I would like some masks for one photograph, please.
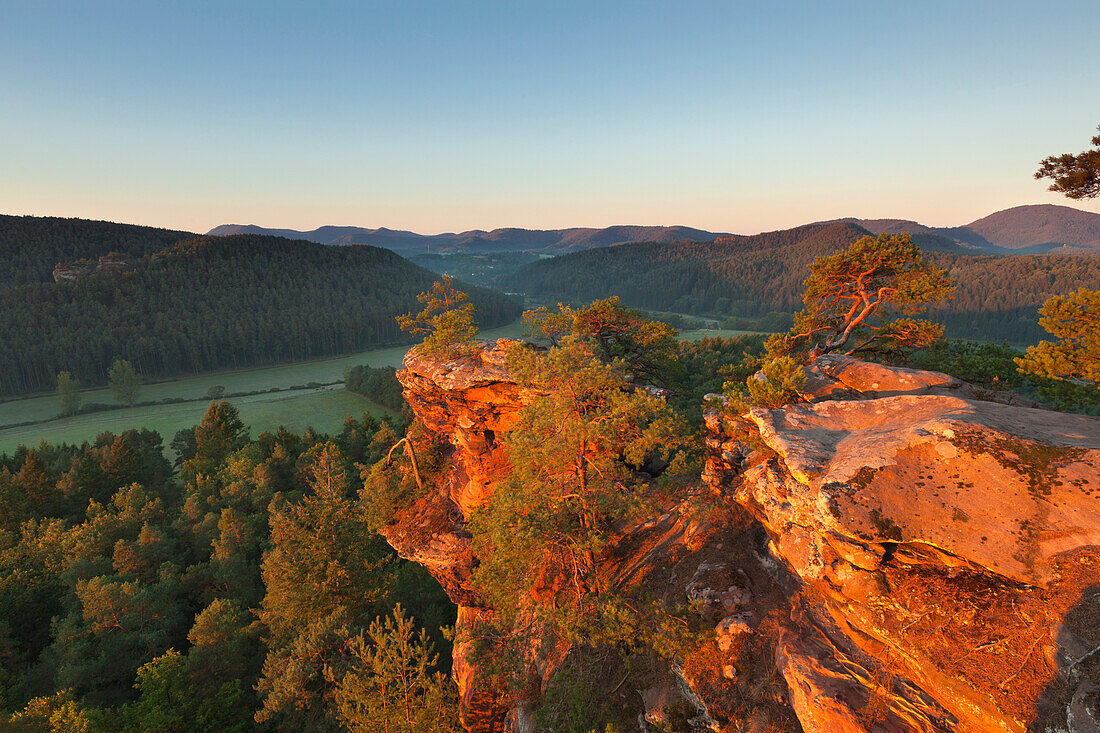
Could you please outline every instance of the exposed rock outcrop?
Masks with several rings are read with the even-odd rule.
[[[129,259],[124,255],[117,253],[111,253],[99,257],[96,261],[84,259],[66,263],[58,263],[52,272],[55,282],[68,281],[73,281],[86,276],[98,274],[112,274],[124,272],[131,266]]]
[[[492,614],[469,584],[475,563],[465,522],[508,475],[509,465],[498,436],[509,430],[521,408],[534,396],[514,383],[504,364],[507,349],[513,342],[505,339],[483,346],[476,355],[448,361],[421,358],[413,349],[406,354],[398,376],[419,424],[444,443],[447,463],[442,481],[382,533],[401,556],[424,565],[440,583],[459,608],[456,627],[460,635],[468,636],[480,619]],[[504,731],[510,708],[497,702],[501,691],[488,687],[468,661],[469,643],[455,646],[453,671],[463,701],[463,721],[469,730]]]
[[[662,602],[669,607],[693,606],[701,628],[717,629],[698,652],[674,663],[640,659],[632,671],[611,653],[526,631],[535,641],[524,651],[523,690],[505,690],[469,658],[470,643],[455,646],[453,672],[462,696],[464,724],[469,731],[535,731],[535,710],[551,679],[564,665],[582,675],[599,704],[616,707],[624,730],[644,725],[691,719],[702,725],[739,717],[748,706],[759,708],[754,714],[763,725],[797,726],[780,677],[774,672],[773,645],[749,645],[746,629],[770,628],[770,638],[777,638],[780,620],[791,612],[782,590],[757,555],[766,551],[763,531],[739,506],[715,506],[711,492],[700,483],[682,490],[641,521],[616,528],[616,536],[598,561],[611,586]],[[472,513],[508,479],[510,467],[501,442],[520,410],[537,395],[515,384],[504,364],[510,340],[484,344],[475,355],[443,363],[408,353],[398,376],[418,422],[445,445],[443,476],[427,494],[382,531],[401,556],[420,562],[437,578],[459,608],[456,627],[459,639],[467,638],[479,622],[494,616],[469,582],[475,563],[465,525]]]
[[[807,389],[816,401],[775,410],[754,410],[739,424],[713,405],[708,413],[706,486],[685,486],[643,522],[621,527],[600,562],[615,585],[673,606],[690,604],[698,624],[715,631],[698,648],[648,669],[643,679],[604,654],[558,639],[525,650],[526,690],[502,691],[456,645],[454,670],[463,698],[465,726],[472,731],[534,731],[537,700],[559,669],[575,670],[608,701],[638,718],[622,718],[643,729],[657,723],[672,729],[853,731],[1086,731],[1096,718],[1100,680],[1100,420],[978,400],[973,388],[948,376],[829,357],[818,361]],[[444,479],[384,531],[400,554],[426,565],[459,606],[459,633],[493,614],[468,581],[475,564],[465,520],[509,477],[509,463],[500,441],[535,395],[514,383],[504,363],[505,340],[463,359],[441,364],[408,354],[398,375],[417,420],[446,446]]]
[[[796,611],[780,643],[781,666],[805,730],[931,730],[1000,731],[1066,729],[1066,705],[1090,693],[1093,683],[1073,662],[1100,644],[1100,600],[1095,571],[1100,568],[1100,420],[959,397],[969,389],[946,375],[846,362],[833,374],[851,399],[752,410],[743,426],[757,442],[755,450],[734,437],[732,421],[715,408],[708,413],[709,451],[706,478],[716,491],[745,507],[767,528],[773,554],[801,579],[801,587],[791,599]],[[827,374],[835,364],[815,365]]]

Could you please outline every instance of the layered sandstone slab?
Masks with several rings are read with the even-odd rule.
[[[1066,723],[1068,709],[1090,695],[1094,709],[1099,702],[1077,660],[1100,645],[1100,596],[1094,585],[1100,565],[1100,419],[977,400],[973,389],[946,375],[865,364],[846,357],[826,357],[810,368],[809,389],[819,401],[775,410],[753,409],[734,431],[735,418],[723,415],[717,404],[709,411],[707,480],[717,492],[748,508],[767,529],[773,553],[803,584],[792,600],[797,610],[777,650],[804,730],[1022,731]]]
[[[1041,585],[1048,577],[1051,557],[1080,546],[1100,544],[1100,431],[1096,418],[934,395],[902,395],[861,401],[833,401],[774,410],[753,409],[751,416],[765,444],[782,457],[785,469],[795,481],[782,502],[769,493],[768,481],[748,479],[746,489],[777,530],[792,524],[815,529],[822,548],[841,542],[854,546],[891,542],[922,543],[977,567],[1016,581]]]

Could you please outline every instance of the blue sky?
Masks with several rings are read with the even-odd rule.
[[[1100,123],[1100,12],[1089,2],[781,2],[354,2],[0,2],[0,212],[97,218],[202,231],[225,222],[305,229],[331,223],[404,228],[426,233],[506,226],[540,227],[673,224],[748,233],[841,216],[913,218],[934,225],[962,224],[996,210],[1023,203],[1061,203],[1100,212],[1100,203],[1067,201],[1030,176],[1046,154],[1083,151]]]

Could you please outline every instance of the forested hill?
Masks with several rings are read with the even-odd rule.
[[[712,242],[667,244],[655,243],[631,244],[577,253],[527,264],[503,283],[502,287],[544,301],[584,302],[617,294],[631,307],[705,315],[756,318],[772,311],[792,312],[798,309],[808,266],[814,258],[844,247],[868,232],[852,222],[832,222],[744,237],[724,237]],[[1056,255],[976,256],[941,250],[940,238],[932,237],[925,248],[928,256],[950,271],[958,285],[955,297],[930,315],[945,325],[950,336],[1020,343],[1036,341],[1046,334],[1038,325],[1037,307],[1053,294],[1065,294],[1079,287],[1100,287],[1100,258]],[[913,240],[922,245],[924,238],[918,234]]]
[[[194,233],[110,222],[62,218],[0,215],[0,288],[27,283],[52,281],[52,273],[55,265],[82,259],[94,259],[115,252],[135,259],[160,251],[178,242],[196,237]]]
[[[427,250],[433,252],[469,253],[523,251],[560,252],[616,245],[629,242],[707,240],[722,235],[684,226],[642,226],[622,225],[603,228],[575,228],[552,230],[536,230],[517,228],[501,228],[490,231],[478,230],[430,235],[417,234],[411,231],[340,226],[326,226],[310,231],[268,229],[253,225],[221,225],[209,231],[207,235],[266,234],[335,245],[368,244],[406,252]]]
[[[69,370],[85,385],[104,384],[110,363],[117,357],[127,358],[144,377],[159,377],[339,354],[407,340],[397,327],[393,316],[420,308],[415,295],[427,289],[437,276],[390,251],[368,246],[334,247],[273,237],[245,236],[196,238],[139,260],[126,273],[91,275],[72,282],[32,283],[0,290],[0,395],[53,389],[58,371]],[[470,288],[479,321],[485,328],[508,323],[519,314],[519,305],[497,292]]]

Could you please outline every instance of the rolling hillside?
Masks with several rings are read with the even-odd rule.
[[[126,272],[85,276],[71,282],[38,282],[0,290],[0,394],[16,394],[53,389],[57,372],[69,370],[86,386],[104,384],[108,367],[117,356],[129,360],[145,377],[162,377],[348,353],[386,344],[410,342],[397,328],[394,315],[420,308],[415,295],[427,289],[437,276],[386,249],[364,246],[336,248],[280,238],[243,235],[192,239],[134,261]],[[487,290],[469,289],[483,327],[505,324],[518,316],[519,306],[503,295]]]
[[[806,226],[748,237],[724,237],[712,242],[685,245],[646,243],[586,251],[527,264],[502,282],[505,288],[544,302],[583,302],[618,294],[627,306],[702,315],[758,318],[770,312],[793,312],[799,308],[803,281],[814,258],[843,247],[868,232],[850,221]],[[1100,287],[1100,258],[1060,255],[1032,255],[1005,257],[940,251],[927,247],[928,256],[950,272],[959,284],[954,298],[933,311],[932,317],[946,325],[949,335],[993,341],[1033,342],[1046,334],[1037,324],[1037,307],[1052,295],[1068,292],[1078,287]],[[926,234],[913,238],[919,243]]]

